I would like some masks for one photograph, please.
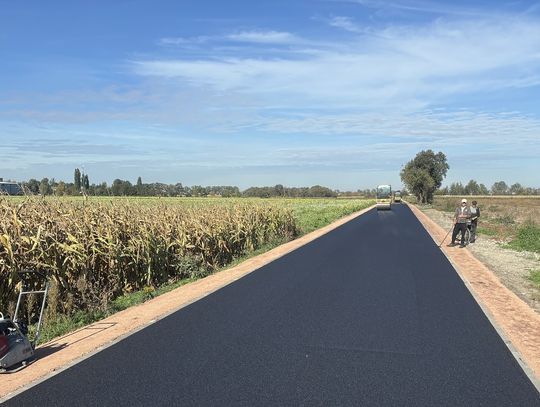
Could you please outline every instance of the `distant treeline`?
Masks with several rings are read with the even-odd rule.
[[[251,197],[326,197],[337,197],[338,193],[326,187],[318,185],[310,187],[294,187],[290,188],[279,184],[272,187],[252,187],[242,192],[242,196]]]
[[[134,184],[127,180],[115,179],[110,186],[105,182],[98,184],[90,184],[88,176],[75,172],[75,181],[73,183],[44,178],[40,181],[33,179],[20,183],[25,194],[39,195],[76,196],[80,195],[99,196],[159,196],[176,197],[180,196],[193,197],[211,196],[232,197],[259,197],[263,198],[276,197],[337,197],[339,192],[323,186],[317,185],[310,187],[286,187],[282,185],[278,185],[267,187],[252,187],[242,191],[236,186],[185,186],[181,183],[172,184],[156,183],[143,183],[140,176]],[[347,193],[353,195],[359,195],[359,193]]]
[[[441,195],[540,195],[540,188],[524,187],[519,182],[509,186],[505,181],[500,181],[496,182],[488,189],[484,184],[476,182],[475,180],[470,180],[465,186],[460,182],[455,182],[448,186],[441,188],[436,191],[436,194]]]

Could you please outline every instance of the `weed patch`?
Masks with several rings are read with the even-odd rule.
[[[540,227],[533,223],[528,223],[519,228],[515,239],[511,241],[508,245],[512,248],[516,250],[523,251],[528,251],[540,253]]]
[[[528,277],[529,279],[536,288],[540,289],[540,270],[534,270],[536,271],[531,271],[529,277]]]

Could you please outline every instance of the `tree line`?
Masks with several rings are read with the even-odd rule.
[[[460,182],[455,182],[443,188],[437,190],[436,194],[441,195],[540,195],[540,188],[535,188],[522,186],[520,183],[516,183],[509,185],[504,181],[497,181],[488,189],[485,185],[474,180],[470,180],[465,186]]]
[[[431,203],[435,194],[442,195],[540,195],[540,188],[525,187],[518,183],[509,186],[505,181],[497,181],[489,189],[483,184],[471,179],[465,186],[460,182],[455,182],[441,189],[442,182],[449,168],[445,154],[441,152],[436,153],[431,150],[426,150],[418,153],[412,160],[405,164],[400,173],[401,178],[408,191],[417,197],[418,202],[425,203]]]
[[[251,187],[243,191],[236,186],[203,186],[199,185],[185,186],[181,183],[170,184],[160,183],[143,183],[140,175],[134,185],[129,180],[115,179],[109,186],[106,182],[90,184],[88,174],[82,174],[79,169],[74,169],[74,182],[57,181],[53,178],[33,179],[21,183],[24,192],[28,194],[52,195],[61,196],[69,195],[74,196],[82,195],[99,196],[158,196],[177,197],[181,196],[192,197],[212,196],[231,197],[259,197],[263,198],[276,197],[338,197],[338,192],[326,187],[318,185],[310,187],[286,187],[280,184],[268,187]]]

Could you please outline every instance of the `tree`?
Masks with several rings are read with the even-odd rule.
[[[30,179],[24,184],[29,193],[34,194],[39,194],[40,182],[35,179],[31,178],[33,179]]]
[[[136,193],[138,196],[142,196],[143,194],[143,186],[141,177],[140,176],[137,178],[136,187]]]
[[[455,182],[450,185],[449,192],[450,195],[464,195],[465,193],[465,187],[460,183],[462,182]]]
[[[312,197],[336,197],[337,195],[334,191],[329,188],[318,185],[316,185],[309,188],[309,196]]]
[[[445,188],[440,188],[434,193],[437,195],[449,195],[449,187],[447,186],[443,187]]]
[[[479,193],[480,187],[478,183],[474,180],[471,179],[465,187],[465,194],[470,195],[478,195]]]
[[[63,196],[66,192],[66,186],[64,182],[62,181],[60,181],[57,186],[55,192],[55,194],[59,196]]]
[[[487,187],[482,183],[479,186],[479,195],[489,195],[489,191]]]
[[[417,198],[418,201],[423,203],[430,202],[428,199],[430,190],[434,190],[434,180],[430,176],[428,171],[422,168],[413,167],[402,171],[401,178],[402,180]]]
[[[82,178],[82,185],[85,191],[89,191],[88,190],[90,187],[89,178],[87,174],[84,174]]]
[[[512,185],[511,185],[509,189],[510,193],[513,195],[520,195],[524,194],[525,190],[525,189],[520,183],[516,183]]]
[[[77,193],[80,191],[81,187],[81,173],[79,169],[77,167],[74,172],[74,187],[75,191],[73,192]]]
[[[278,184],[274,186],[274,195],[278,197],[280,197],[284,196],[284,187],[282,184]]]
[[[507,184],[503,181],[499,181],[497,182],[496,182],[492,185],[491,190],[493,195],[506,195],[508,192],[508,188]]]
[[[43,178],[40,183],[39,186],[39,191],[41,195],[50,195],[52,191],[52,190],[49,184],[49,179],[47,178]]]
[[[112,195],[117,196],[125,196],[132,195],[133,191],[133,189],[132,184],[128,181],[127,180],[115,179],[112,184],[111,187],[111,191]]]
[[[449,167],[446,160],[446,156],[441,152],[436,154],[431,150],[427,150],[419,152],[414,159],[408,162],[402,170],[400,174],[402,180],[406,186],[417,198],[421,203],[432,203],[434,192],[440,187]]]

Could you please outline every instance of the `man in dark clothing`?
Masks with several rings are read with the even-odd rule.
[[[480,216],[480,210],[478,206],[477,208],[477,201],[473,200],[472,202],[472,206],[470,207],[471,215],[471,230],[470,243],[474,243],[476,239],[476,232],[478,223],[478,219]]]
[[[452,235],[452,241],[448,246],[452,247],[455,246],[455,240],[459,232],[461,232],[461,241],[460,248],[465,247],[465,235],[467,227],[467,223],[471,216],[471,212],[467,204],[467,200],[462,198],[461,206],[456,208],[454,222],[454,227]]]

